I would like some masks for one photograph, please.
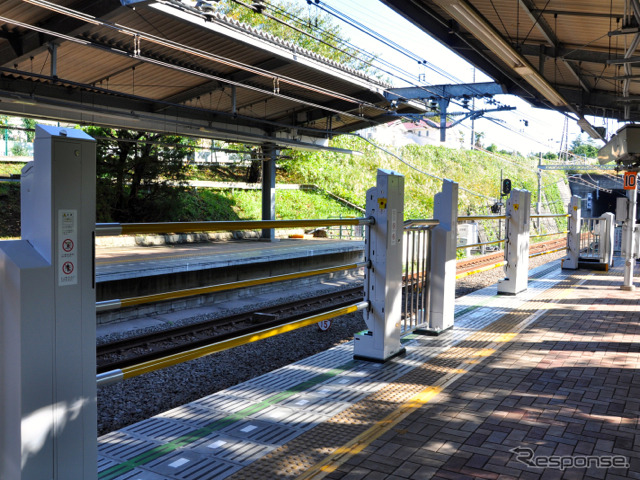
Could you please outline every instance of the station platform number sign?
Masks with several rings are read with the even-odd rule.
[[[625,172],[624,175],[624,181],[623,185],[625,190],[634,190],[636,189],[637,181],[637,172]]]

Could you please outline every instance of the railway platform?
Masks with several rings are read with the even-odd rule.
[[[133,245],[96,248],[96,296],[99,301],[156,294],[287,274],[362,261],[364,241],[314,238],[285,238],[272,243],[254,239],[232,240],[198,243],[151,246],[139,246]],[[100,312],[96,321],[100,326],[151,316],[187,317],[202,308],[210,312],[218,305],[240,302],[247,299],[272,293],[279,288],[269,285],[258,285],[236,290],[228,290],[223,292],[149,305],[144,309],[123,309],[115,311]],[[287,282],[288,288],[316,288],[327,282],[334,283],[343,277],[344,273],[332,273]]]
[[[639,365],[640,357],[640,293],[621,291],[623,267],[615,267],[606,272],[562,271],[557,264],[531,271],[527,290],[515,296],[498,295],[496,285],[455,300],[455,327],[437,337],[408,335],[403,341],[407,353],[382,364],[354,360],[352,344],[348,343],[99,438],[99,479],[305,479],[546,478],[640,478]]]

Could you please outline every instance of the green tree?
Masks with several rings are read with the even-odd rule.
[[[232,0],[222,0],[217,5],[218,12],[274,36],[288,41],[298,46],[345,65],[349,67],[375,75],[374,71],[362,58],[362,54],[357,50],[346,45],[348,40],[339,25],[335,24],[332,18],[313,7],[307,8],[289,0],[282,0],[278,2],[270,2],[275,7],[265,5],[265,9],[251,9]]]
[[[590,158],[597,158],[599,149],[593,140],[589,137],[585,142],[579,135],[572,143],[570,152],[576,155],[583,156]]]
[[[182,195],[185,190],[185,176],[188,168],[185,159],[192,149],[188,142],[180,137],[125,130],[118,130],[91,126],[85,127],[85,131],[97,140],[96,150],[97,164],[97,219],[102,222],[130,222],[177,221],[181,220]]]
[[[29,130],[25,131],[26,137],[28,142],[33,142],[35,138],[35,132],[36,120],[31,118],[22,118],[21,121],[22,125],[25,129]]]

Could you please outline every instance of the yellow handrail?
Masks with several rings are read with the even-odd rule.
[[[509,218],[509,216],[507,215],[480,215],[478,216],[458,216],[458,222],[464,221],[481,220],[505,220]]]
[[[228,221],[182,222],[134,223],[110,223],[96,224],[96,236],[112,236],[132,234],[148,234],[181,233],[195,232],[248,230],[278,228],[298,228],[348,225],[372,225],[375,220],[370,218],[336,219],[310,219],[288,220],[250,220]]]
[[[114,370],[97,375],[97,385],[102,386],[114,383],[146,373],[161,369],[206,356],[218,352],[288,332],[326,320],[358,311],[368,308],[369,302],[364,301],[349,306],[314,315],[279,326],[262,330],[186,351],[121,369]]]
[[[360,268],[369,266],[369,262],[358,263],[305,271],[262,278],[226,283],[222,284],[148,295],[128,298],[126,299],[118,299],[96,302],[96,311],[100,312],[139,305],[149,303],[171,300],[193,296],[265,284],[323,274]]]

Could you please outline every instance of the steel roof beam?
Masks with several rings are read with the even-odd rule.
[[[27,31],[21,35],[13,35],[7,32],[3,36],[11,36],[10,42],[11,47],[0,48],[0,66],[11,67],[16,63],[45,51],[49,42],[58,40],[53,37],[34,31]],[[72,36],[78,34],[88,24],[82,20],[61,15],[52,14],[45,21],[38,24],[39,27]],[[69,7],[98,18],[105,18],[120,9],[124,8],[119,1],[107,0],[98,0],[94,1],[80,0]]]
[[[553,30],[541,13],[537,14],[533,13],[535,6],[531,0],[519,0],[520,4],[535,26],[544,36],[552,47],[557,48],[561,45],[561,43]],[[579,74],[574,65],[565,59],[562,59],[563,62],[584,90],[588,92],[591,88]]]
[[[197,97],[231,85],[220,81],[215,80],[205,82],[197,86],[185,90],[169,97],[162,99],[169,103],[182,103],[193,99]],[[271,59],[258,63],[254,67],[274,72],[288,64],[284,59],[276,58]],[[257,77],[253,73],[242,70],[238,70],[234,73],[229,75],[225,75],[230,81],[242,83]],[[166,107],[160,107],[157,111],[162,111]]]
[[[390,101],[401,99],[402,100],[418,99],[423,100],[438,100],[444,98],[448,99],[459,98],[473,98],[490,97],[495,95],[507,93],[504,87],[494,82],[482,82],[484,83],[461,84],[432,85],[413,87],[392,88],[385,91],[385,97]]]
[[[605,13],[572,11],[552,9],[543,9],[532,8],[531,10],[535,15],[546,14],[550,15],[569,16],[574,16],[587,17],[620,19],[624,16],[621,14]]]
[[[538,56],[541,54],[549,58],[554,59],[565,60],[575,62],[584,62],[600,64],[605,64],[612,60],[622,59],[623,57],[612,56],[609,52],[605,51],[590,50],[572,47],[564,45],[556,47],[551,47],[533,43],[523,44],[514,45],[523,55],[530,56]]]

